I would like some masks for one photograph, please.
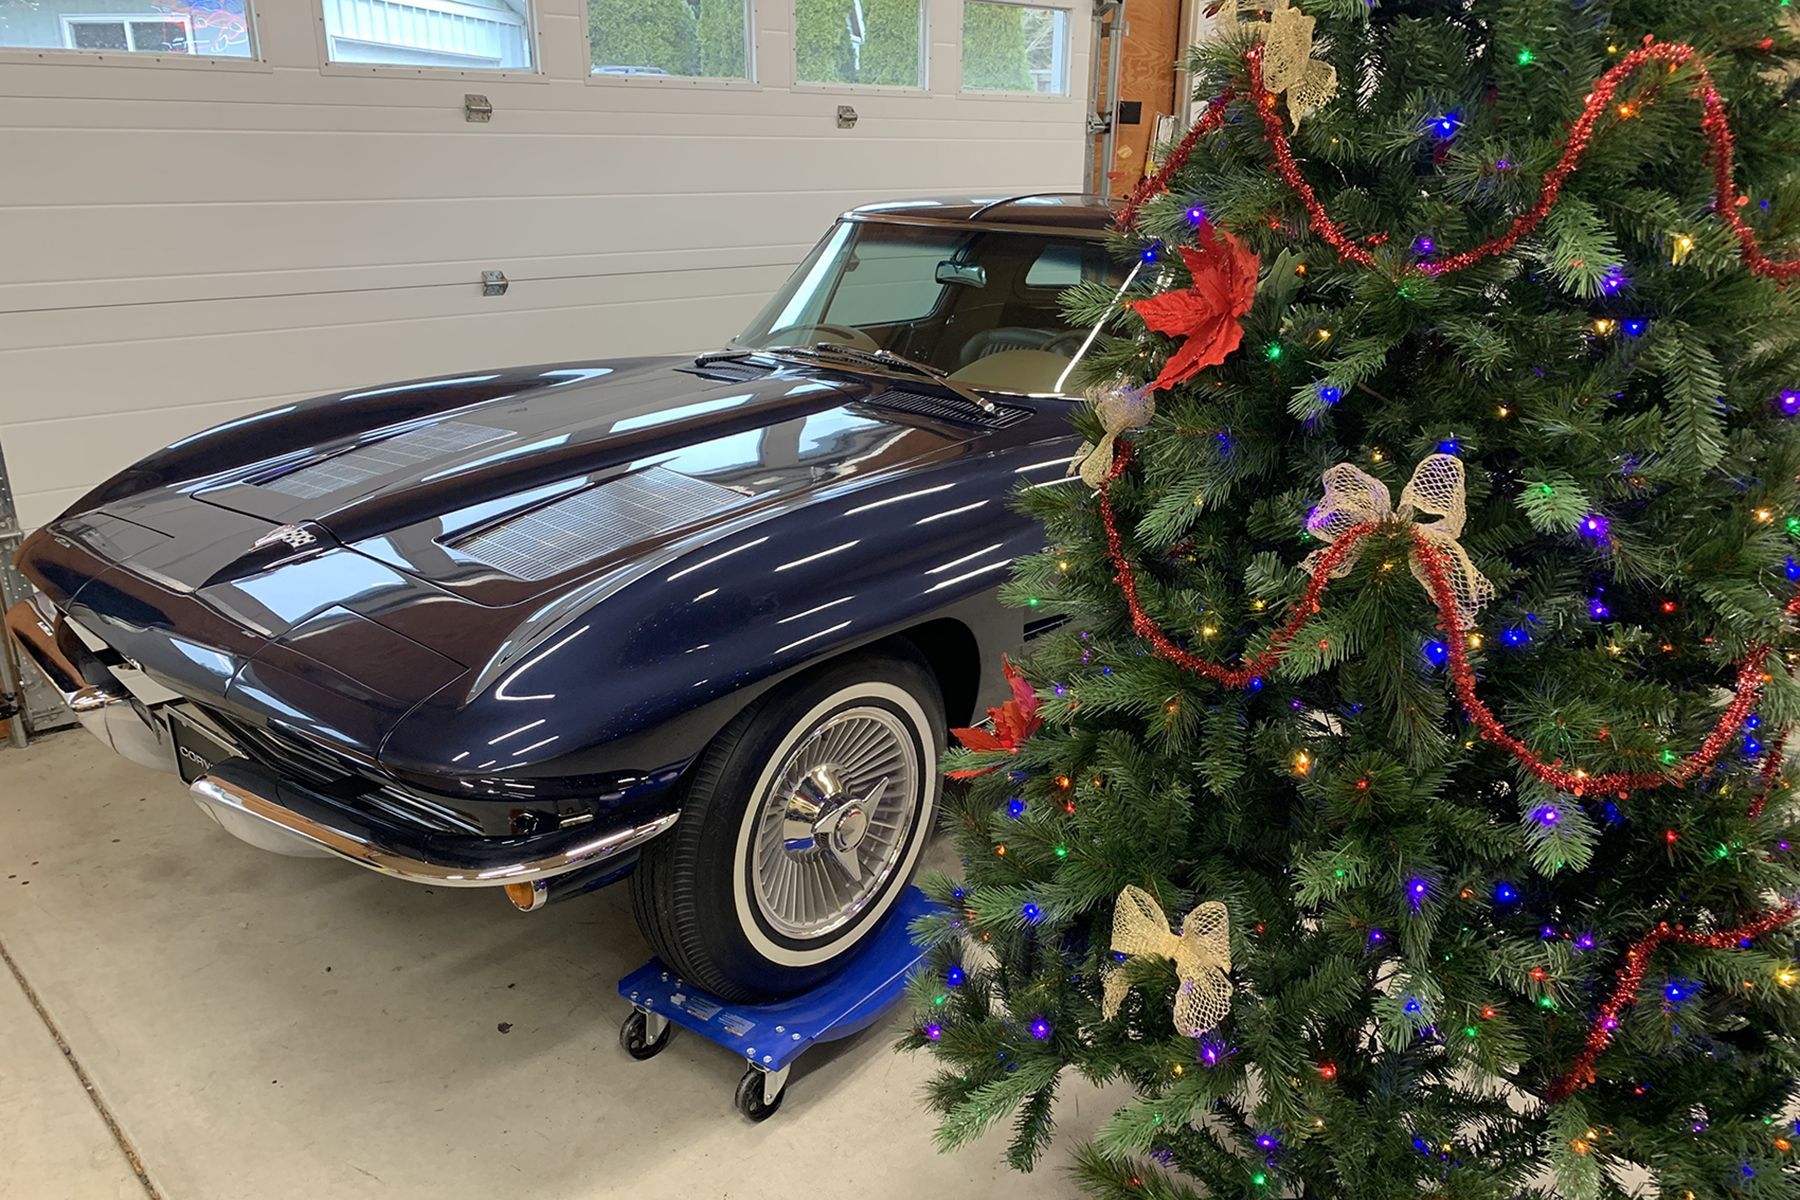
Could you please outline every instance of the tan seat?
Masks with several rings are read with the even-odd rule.
[[[1023,393],[1050,393],[1059,391],[1058,383],[1071,364],[1071,359],[1045,350],[1029,349],[1016,349],[997,352],[978,359],[951,374],[950,379],[972,385]]]

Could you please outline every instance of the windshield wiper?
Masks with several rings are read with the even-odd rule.
[[[807,346],[784,346],[770,348],[771,352],[790,353],[823,360],[836,359],[881,367],[928,378],[991,415],[999,411],[993,401],[951,378],[949,373],[931,365],[913,360],[884,349],[866,350],[837,343],[820,342]]]

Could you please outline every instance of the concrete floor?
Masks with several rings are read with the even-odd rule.
[[[618,1048],[616,978],[647,957],[619,888],[523,916],[492,895],[409,887],[331,860],[277,858],[231,840],[190,803],[177,780],[129,765],[78,732],[52,736],[24,751],[0,750],[0,941],[12,970],[0,970],[0,1196],[9,1200],[221,1200],[378,1196],[588,1198],[920,1197],[1074,1197],[1059,1152],[1029,1178],[1003,1167],[998,1136],[948,1158],[931,1149],[932,1123],[917,1104],[928,1060],[893,1055],[887,1026],[815,1052],[796,1067],[782,1112],[762,1126],[738,1118],[729,1100],[740,1070],[723,1051],[684,1034],[654,1063],[634,1063]],[[1121,1099],[1075,1084],[1060,1111],[1065,1144],[1093,1129]]]

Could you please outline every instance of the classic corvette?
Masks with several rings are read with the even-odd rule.
[[[1090,197],[1032,196],[993,200],[917,200],[860,208],[843,216],[741,336],[709,354],[518,367],[353,391],[250,415],[172,444],[105,482],[25,543],[19,561],[38,593],[5,615],[12,638],[90,730],[136,762],[179,772],[201,807],[233,834],[271,850],[332,855],[417,884],[498,888],[523,911],[630,875],[636,917],[655,949],[686,978],[733,1000],[788,993],[823,979],[881,921],[912,874],[935,812],[946,732],[1004,693],[1000,654],[1033,631],[994,595],[1013,559],[1040,546],[1040,532],[1006,503],[1015,487],[1061,485],[1075,445],[1068,381],[1093,332],[1064,325],[1057,297],[1077,279],[1122,286],[1129,274],[1101,243],[1112,210]]]

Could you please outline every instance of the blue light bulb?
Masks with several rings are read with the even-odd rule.
[[[1496,901],[1503,904],[1508,904],[1517,900],[1518,894],[1514,886],[1506,882],[1501,882],[1496,884],[1494,893]]]

